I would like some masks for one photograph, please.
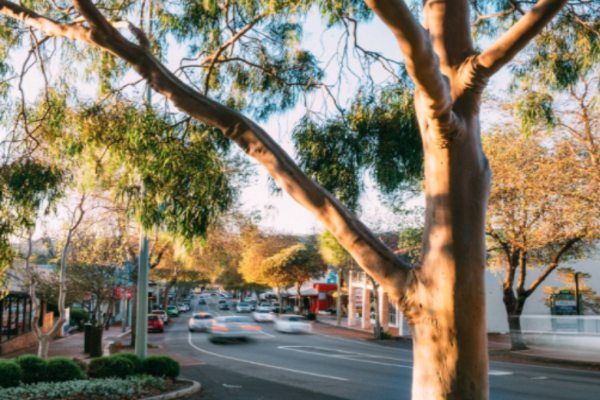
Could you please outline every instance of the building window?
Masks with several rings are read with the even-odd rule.
[[[397,311],[396,306],[390,303],[388,307],[389,307],[389,324],[392,325],[396,326],[397,324]]]

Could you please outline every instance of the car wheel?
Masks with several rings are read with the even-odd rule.
[[[160,333],[164,333],[164,329],[162,329],[158,332]]]
[[[193,329],[189,328],[189,332],[194,332]]]

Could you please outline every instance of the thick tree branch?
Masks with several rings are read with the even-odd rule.
[[[414,17],[407,5],[401,0],[365,0],[368,5],[375,12],[394,34],[398,42],[403,55],[407,71],[415,83],[417,89],[423,97],[428,110],[428,118],[448,117],[451,113],[452,103],[449,88],[441,73],[439,60],[433,50],[428,34]]]
[[[574,245],[582,239],[578,236],[573,238],[572,238],[564,243],[554,256],[550,264],[543,272],[530,286],[524,293],[525,297],[529,297],[536,289],[548,276],[551,273],[556,269],[560,262],[561,257]]]
[[[476,58],[482,73],[488,77],[494,74],[515,57],[517,53],[523,49],[554,17],[565,5],[568,0],[541,0],[529,11],[512,27],[493,44]]]
[[[185,84],[155,58],[148,49],[128,41],[106,20],[89,0],[73,0],[76,9],[91,25],[93,42],[87,29],[83,41],[108,51],[128,62],[145,79],[152,88],[173,102],[176,107],[193,118],[221,130],[225,136],[232,140],[243,150],[262,164],[279,185],[290,194],[293,199],[310,211],[326,226],[364,269],[379,282],[383,284],[394,299],[400,299],[404,297],[407,286],[413,283],[411,268],[399,259],[353,214],[332,195],[305,174],[285,151],[257,124],[235,111],[203,95]],[[451,104],[446,89],[438,70],[436,74],[446,99],[439,103],[449,111]],[[419,48],[433,58],[430,47]],[[423,83],[430,90],[435,87],[428,82]],[[420,37],[425,38],[422,28],[418,27]],[[4,14],[6,0],[0,0]],[[434,90],[430,94],[440,95]],[[440,107],[433,107],[439,111]]]

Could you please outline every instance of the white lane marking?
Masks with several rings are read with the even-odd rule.
[[[261,330],[257,331],[272,338],[276,338],[276,336],[265,332]]]
[[[242,386],[238,386],[234,385],[223,384],[223,387],[228,388],[242,388]]]
[[[312,376],[329,379],[343,381],[348,381],[349,379],[338,377],[320,374],[313,373],[305,371],[298,370],[282,367],[266,364],[256,362],[223,355],[207,351],[196,346],[192,342],[192,337],[190,333],[188,333],[188,341],[190,345],[197,350],[203,353],[211,355],[217,357],[250,364],[279,370],[302,374]]]
[[[279,349],[288,350],[314,355],[332,358],[352,361],[366,363],[381,365],[398,367],[403,368],[412,369],[412,366],[409,366],[397,364],[385,363],[360,359],[352,358],[351,356],[335,355],[330,355],[298,349],[293,347],[297,346],[280,346]],[[404,362],[410,362],[409,360]],[[301,345],[297,347],[302,347]],[[402,361],[401,359],[397,361]]]
[[[376,348],[388,350],[392,350],[412,353],[412,350],[408,350],[395,348],[391,347],[380,346],[368,343],[365,343],[359,340],[353,340],[342,338],[315,332],[313,330],[312,334],[330,338],[336,340],[344,341],[347,342],[355,344],[359,344],[365,346],[373,348]]]
[[[513,372],[503,371],[489,370],[488,374],[491,376],[504,376],[513,375]]]
[[[522,366],[520,367],[535,368],[550,369],[564,371],[576,371],[594,374],[600,374],[600,371],[585,370],[570,368],[551,367],[528,364],[523,364],[511,363],[495,361],[490,361],[490,366],[492,363],[496,364],[511,365],[509,366],[517,367]]]
[[[550,378],[543,376],[539,376],[541,377],[533,377],[529,379],[536,380],[546,380]]]

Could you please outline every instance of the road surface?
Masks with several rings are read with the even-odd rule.
[[[322,324],[315,324],[312,334],[298,335],[277,333],[269,323],[261,324],[263,329],[259,337],[249,343],[213,344],[208,341],[206,333],[188,333],[187,321],[191,313],[185,313],[168,326],[164,334],[150,336],[151,341],[162,342],[168,350],[196,361],[182,369],[182,377],[201,381],[204,393],[192,399],[240,400],[245,399],[278,400],[409,400],[412,369],[412,352],[409,345],[385,342],[378,344],[342,330]],[[552,400],[592,400],[600,398],[600,372],[497,362],[490,362],[490,376],[491,400]],[[206,306],[192,305],[196,312],[205,311],[217,315],[234,315],[235,311],[216,311],[214,296]]]

